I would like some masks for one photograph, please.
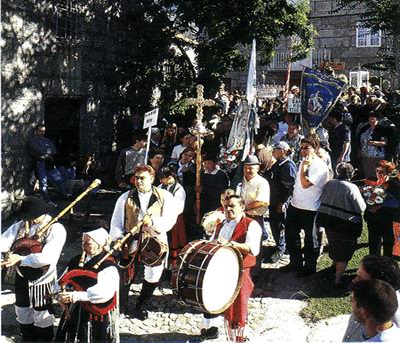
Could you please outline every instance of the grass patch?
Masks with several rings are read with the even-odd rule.
[[[334,274],[328,269],[331,265],[332,261],[324,251],[318,262],[318,271],[317,275],[313,277],[312,284],[312,292],[308,300],[308,304],[300,313],[302,317],[309,321],[314,322],[331,317],[337,316],[343,314],[349,314],[351,311],[351,304],[349,294],[346,288],[338,289],[334,284]],[[343,279],[345,284],[349,282],[354,278],[362,258],[368,254],[368,245],[367,247],[368,237],[367,228],[365,223],[363,229],[361,236],[358,240],[358,247],[349,263]]]

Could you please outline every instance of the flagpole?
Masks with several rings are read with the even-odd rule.
[[[291,36],[289,41],[288,56],[289,56],[288,61],[287,74],[285,88],[285,92],[284,101],[286,104],[286,108],[287,106],[289,96],[290,88],[291,69],[292,51],[292,38]]]

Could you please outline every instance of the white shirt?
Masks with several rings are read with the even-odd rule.
[[[396,342],[400,342],[400,328],[393,324],[392,327],[386,330],[380,332],[375,336],[365,341],[368,342],[390,342],[394,343]]]
[[[171,194],[167,191],[161,189],[158,191],[162,192],[164,199],[164,203],[163,210],[160,216],[151,215],[153,226],[161,233],[156,237],[166,244],[168,241],[166,233],[173,227],[177,219],[176,202]],[[129,190],[119,197],[116,203],[112,217],[110,227],[110,235],[113,241],[123,237],[125,233],[124,222],[125,224],[125,203],[129,194]],[[149,200],[152,193],[151,191],[144,194],[139,193],[140,209],[138,220],[142,219],[148,208]]]
[[[248,181],[244,178],[242,183],[237,186],[236,193],[239,194],[243,198],[246,206],[251,203],[257,201],[266,202],[267,206],[262,207],[255,209],[251,211],[251,215],[255,215],[262,216],[266,213],[270,199],[270,189],[268,181],[259,175],[258,174],[254,177]]]
[[[171,160],[178,161],[181,154],[185,149],[186,147],[181,144],[174,147],[172,152],[171,155]]]
[[[63,225],[57,222],[52,224],[47,234],[47,236],[43,241],[43,250],[39,253],[32,253],[26,256],[23,256],[21,260],[20,266],[26,267],[39,268],[49,265],[49,271],[36,281],[30,283],[30,285],[35,285],[49,282],[56,279],[57,272],[56,269],[60,255],[66,240],[66,231]],[[19,221],[11,226],[2,234],[0,244],[0,251],[4,253],[9,251],[17,236],[20,228],[23,221]],[[53,218],[47,214],[40,225],[37,224],[31,225],[29,235],[31,238],[40,227],[48,223]],[[24,230],[25,226],[21,229]]]
[[[174,193],[171,192],[171,187],[172,189],[173,184],[168,186],[166,190],[170,192],[173,196],[176,202],[177,209],[177,213],[178,215],[182,213],[184,209],[186,197],[186,193],[184,189],[181,184],[177,183],[176,187],[175,188]],[[159,185],[158,188],[162,189],[162,185]]]
[[[97,282],[94,286],[90,287],[85,291],[77,291],[73,292],[73,302],[82,301],[88,301],[94,304],[99,303],[103,303],[110,300],[112,298],[119,288],[119,282],[120,282],[118,270],[115,266],[110,266],[100,271],[97,275]],[[88,256],[85,261],[85,263],[89,261],[92,257]]]
[[[261,240],[262,230],[260,226],[256,221],[252,220],[248,227],[246,235],[245,244],[247,244],[250,248],[252,255],[257,256],[260,251],[260,244]],[[229,221],[225,220],[219,234],[219,236],[229,241],[231,241],[232,236],[235,229],[238,223],[237,221],[233,220]],[[215,239],[215,230],[210,239],[211,241]]]
[[[328,172],[328,168],[324,161],[318,157],[315,157],[312,162],[307,171],[307,179],[313,184],[310,188],[305,188],[301,185],[300,176],[302,165],[302,163],[300,163],[294,186],[293,195],[291,202],[292,205],[297,208],[312,211],[317,211],[320,205],[320,197],[322,193],[322,189],[328,180],[329,173]]]

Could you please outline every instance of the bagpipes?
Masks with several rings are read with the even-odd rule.
[[[10,254],[14,253],[22,256],[26,256],[33,253],[40,253],[43,248],[43,243],[38,240],[45,235],[51,226],[51,225],[55,223],[74,206],[78,202],[90,192],[101,184],[100,180],[96,178],[85,191],[80,194],[80,195],[55,217],[42,227],[40,227],[32,237],[25,236],[16,240],[12,245],[1,264],[2,269],[4,267]],[[24,267],[18,267],[18,272],[21,276],[26,278],[30,281],[35,281],[46,273],[49,269],[49,265],[40,268]]]
[[[64,292],[68,288],[73,288],[74,291],[85,291],[89,288],[93,286],[97,283],[97,273],[93,271],[80,269],[73,269],[62,276],[58,282]],[[82,301],[81,304],[84,309],[89,312],[92,317],[91,319],[100,319],[110,311],[116,307],[117,301],[116,292],[111,299],[104,303],[96,304],[89,302]]]

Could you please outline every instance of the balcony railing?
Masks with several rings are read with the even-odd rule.
[[[331,49],[312,49],[309,55],[305,59],[298,61],[292,63],[291,69],[294,71],[302,71],[303,67],[307,67],[320,66],[324,62],[331,62]],[[289,51],[277,51],[273,60],[267,67],[268,70],[286,70],[288,66],[289,55]]]

